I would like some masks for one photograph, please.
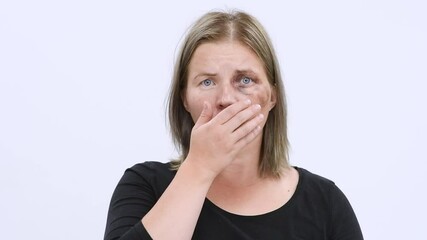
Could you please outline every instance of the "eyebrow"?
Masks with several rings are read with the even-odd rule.
[[[242,69],[244,70],[237,70],[236,73],[239,74],[244,74],[254,76],[258,75],[257,74],[257,73],[251,70],[247,69]]]
[[[204,77],[213,77],[218,75],[215,73],[200,73],[196,75],[193,79],[194,80],[198,78],[203,76]]]
[[[252,77],[257,76],[257,73],[251,70],[247,69],[242,69],[240,70],[236,70],[234,74],[232,75],[249,75],[249,77]],[[196,75],[193,79],[194,80],[200,77],[214,77],[218,75],[217,73],[210,73],[206,72],[204,73],[200,73]]]

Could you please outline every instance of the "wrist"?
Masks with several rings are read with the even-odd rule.
[[[203,165],[204,164],[193,160],[190,156],[187,156],[187,157],[183,162],[180,167],[178,171],[183,172],[184,172],[190,176],[196,181],[201,183],[205,183],[210,185],[218,174],[214,171]]]

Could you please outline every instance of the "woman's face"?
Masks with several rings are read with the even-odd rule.
[[[221,111],[232,104],[240,100],[250,99],[253,104],[259,104],[261,107],[261,112],[264,116],[268,116],[269,111],[274,107],[276,100],[275,92],[269,83],[262,63],[254,52],[246,46],[236,41],[221,41],[204,43],[197,47],[190,62],[187,82],[183,97],[183,102],[186,109],[191,115],[194,122],[196,122],[203,108],[204,101],[209,102],[212,107],[214,117]]]

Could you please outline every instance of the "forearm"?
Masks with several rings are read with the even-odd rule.
[[[214,176],[200,171],[193,163],[185,161],[178,170],[173,180],[157,202],[149,212],[143,217],[142,222],[144,226],[153,239],[191,239],[207,193],[214,178]]]

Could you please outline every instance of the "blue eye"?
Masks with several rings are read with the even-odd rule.
[[[212,80],[208,79],[206,79],[202,81],[203,86],[208,86],[212,85]]]
[[[246,85],[250,84],[250,82],[251,84],[253,80],[251,78],[247,77],[243,77],[240,81],[242,81],[240,82]]]

